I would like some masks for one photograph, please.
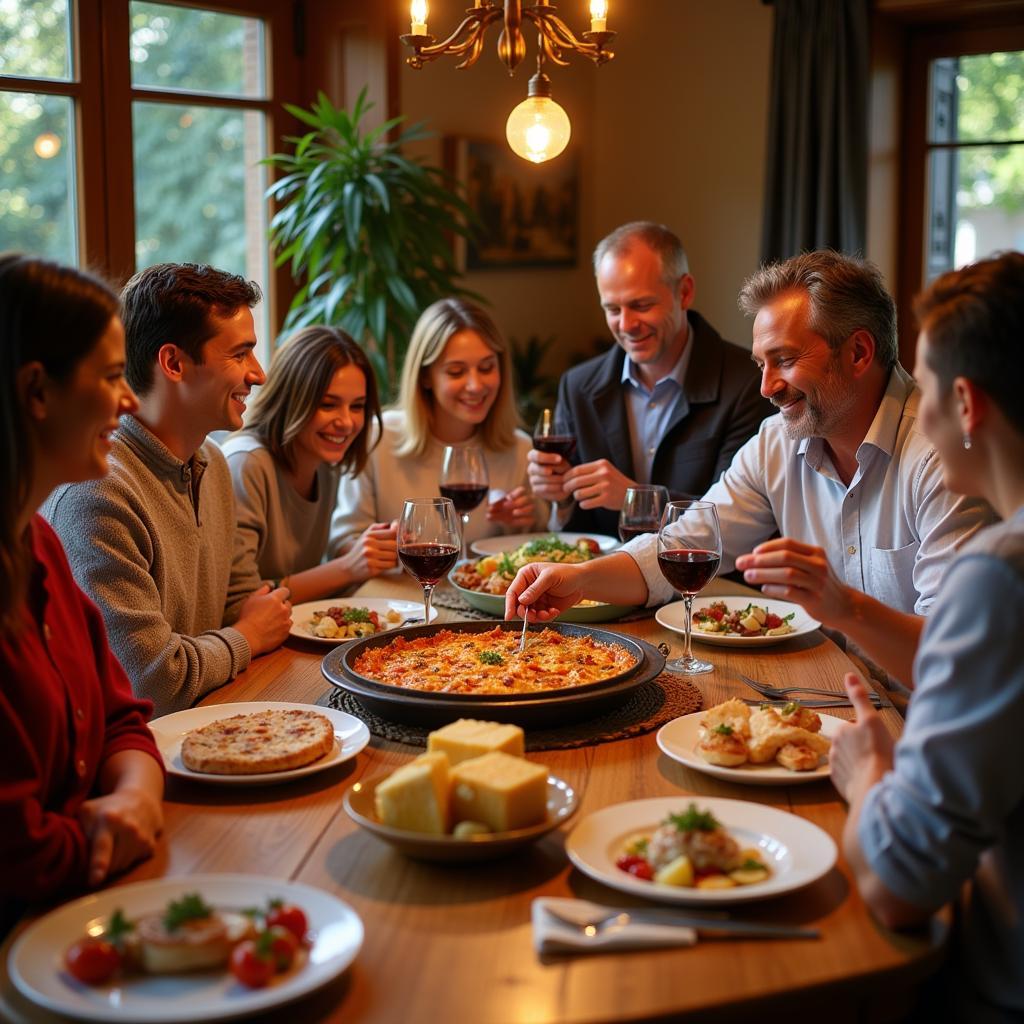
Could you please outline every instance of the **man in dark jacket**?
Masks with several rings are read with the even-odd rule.
[[[558,433],[573,433],[578,444],[571,461],[550,453],[530,451],[529,477],[534,493],[555,503],[551,526],[614,535],[626,489],[637,482],[666,485],[673,498],[700,496],[716,481],[739,448],[773,410],[759,392],[760,376],[747,351],[726,341],[693,309],[694,283],[681,242],[667,227],[649,222],[633,222],[617,229],[599,243],[593,256],[597,288],[616,347],[567,371],[560,383],[557,412]]]

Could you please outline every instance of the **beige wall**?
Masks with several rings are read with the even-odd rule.
[[[663,221],[676,230],[686,244],[697,285],[696,307],[729,338],[749,346],[749,325],[735,307],[741,279],[756,267],[759,250],[772,27],[772,11],[759,0],[611,0],[608,26],[618,32],[615,61],[599,68],[579,58],[570,67],[549,69],[555,98],[569,112],[582,170],[580,256],[577,268],[479,272],[468,276],[467,285],[487,297],[505,334],[522,339],[531,334],[556,335],[561,365],[606,333],[593,284],[588,255],[598,239],[621,221],[644,218]],[[503,139],[506,115],[524,96],[535,59],[534,40],[528,36],[528,56],[511,80],[496,55],[497,28],[492,26],[484,52],[473,68],[458,72],[446,57],[418,71],[402,66],[399,109],[413,120],[425,120],[436,132]],[[432,3],[430,28],[435,35],[454,28],[459,2]],[[586,27],[584,0],[562,0],[559,11],[576,32]],[[440,163],[440,145],[426,143],[423,153]]]

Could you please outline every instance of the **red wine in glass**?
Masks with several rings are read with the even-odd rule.
[[[402,564],[416,580],[422,584],[435,584],[454,567],[460,548],[451,544],[411,543],[400,547],[398,553]]]
[[[659,568],[666,579],[675,590],[683,594],[695,595],[705,587],[717,573],[721,557],[719,552],[700,549],[679,548],[660,551],[658,555]]]
[[[620,540],[624,543],[644,534],[657,534],[659,527],[659,523],[656,519],[646,523],[642,523],[620,524],[618,531]]]
[[[469,513],[483,501],[488,492],[488,484],[466,483],[442,483],[440,487],[441,496],[451,499],[457,511],[460,515]]]
[[[559,455],[569,461],[576,449],[577,441],[575,436],[567,434],[555,434],[547,435],[533,434],[533,446],[536,450]]]

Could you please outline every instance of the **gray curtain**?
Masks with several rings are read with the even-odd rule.
[[[762,259],[784,259],[805,250],[829,247],[849,253],[865,252],[868,142],[868,88],[869,0],[774,0],[775,18]]]

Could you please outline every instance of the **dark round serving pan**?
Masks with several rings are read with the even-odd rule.
[[[599,715],[622,703],[634,689],[656,677],[664,668],[665,656],[643,640],[577,624],[548,622],[531,628],[552,628],[567,635],[588,635],[598,640],[624,646],[636,656],[638,662],[627,671],[607,680],[563,690],[531,694],[507,695],[448,694],[410,690],[378,682],[355,673],[350,664],[368,645],[388,642],[395,634],[371,637],[346,646],[332,649],[323,659],[322,672],[329,682],[351,693],[371,712],[387,719],[425,726],[442,725],[460,717],[480,717],[534,728],[555,726]],[[435,633],[444,628],[467,632],[486,632],[496,627],[518,631],[522,622],[475,622],[433,624],[401,631],[408,638]]]

